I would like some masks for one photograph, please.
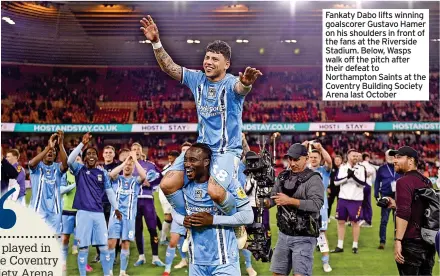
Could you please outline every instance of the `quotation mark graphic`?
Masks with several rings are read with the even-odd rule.
[[[7,198],[17,190],[13,187],[12,189],[5,193],[0,199],[0,228],[5,229],[9,229],[13,227],[16,223],[17,218],[15,212],[12,210],[3,208],[3,205]]]

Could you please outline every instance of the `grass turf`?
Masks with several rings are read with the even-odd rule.
[[[345,236],[344,247],[345,252],[337,254],[330,254],[330,261],[333,271],[329,273],[324,273],[322,269],[321,258],[321,252],[314,252],[313,275],[398,275],[397,267],[394,260],[393,245],[393,224],[391,214],[387,230],[387,244],[384,250],[378,250],[379,240],[380,208],[374,205],[373,208],[373,228],[361,228],[361,232],[359,242],[359,253],[354,255],[351,251],[352,241],[352,234],[351,227],[347,227]],[[137,268],[133,266],[139,256],[134,242],[131,244],[129,261],[127,272],[130,276],[144,276],[162,275],[164,267],[154,267],[151,263],[151,254],[149,233],[145,225],[144,228],[146,264]],[[77,256],[71,254],[72,237],[71,239],[67,264],[67,276],[79,275],[77,267]],[[337,244],[337,221],[331,220],[327,233],[330,249],[334,249]],[[260,276],[269,276],[273,274],[269,270],[269,263],[256,262],[253,258],[253,266]],[[103,275],[101,264],[96,264],[90,263],[96,254],[95,248],[90,247],[89,252],[89,264],[95,270],[87,275]],[[272,248],[276,244],[278,233],[275,216],[276,212],[276,206],[271,211]],[[179,276],[188,275],[188,267],[179,270],[171,269],[171,276]],[[166,246],[159,246],[159,257],[164,263],[165,259]],[[440,275],[440,269],[437,256],[433,271],[433,275]],[[156,194],[155,207],[162,220],[162,210]],[[242,275],[247,275],[242,255],[240,259]],[[118,263],[113,269],[114,275],[119,275],[119,256]],[[178,253],[174,261],[173,266],[180,262],[180,257]],[[28,190],[27,198],[29,203],[30,194],[30,190]],[[335,204],[333,205],[332,216],[334,214]]]

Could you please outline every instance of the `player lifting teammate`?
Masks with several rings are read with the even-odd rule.
[[[232,195],[227,192],[231,181],[237,178],[238,167],[242,151],[241,137],[242,127],[242,114],[244,98],[250,91],[254,82],[262,74],[258,69],[247,67],[243,75],[240,71],[239,78],[225,72],[230,68],[231,51],[230,47],[225,41],[215,41],[207,46],[203,64],[204,72],[185,68],[175,63],[165,50],[160,41],[158,29],[151,16],[141,19],[141,29],[148,40],[152,42],[155,56],[162,70],[174,79],[179,81],[189,87],[193,94],[195,100],[199,121],[199,136],[197,142],[206,143],[213,152],[211,169],[211,175],[208,186],[208,193],[217,206],[226,214],[230,215],[235,212],[235,201]],[[175,162],[161,182],[161,188],[175,210],[181,214],[185,215],[184,200],[182,189],[184,176],[183,153]]]

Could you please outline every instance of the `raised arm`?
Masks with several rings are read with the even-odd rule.
[[[150,15],[148,15],[147,18],[143,18],[140,22],[142,25],[141,29],[148,40],[150,40],[153,46],[154,53],[157,61],[162,71],[166,73],[175,80],[182,81],[182,67],[176,64],[165,50],[160,41],[159,36],[159,32],[157,27]]]
[[[247,141],[246,137],[244,133],[242,133],[242,140],[243,156],[243,161],[245,160],[245,156],[250,150],[250,148]]]
[[[136,169],[139,175],[138,177],[138,181],[139,183],[143,183],[146,178],[147,178],[147,174],[145,170],[140,164],[137,159],[135,151],[131,151],[130,154],[130,156],[134,162]]]
[[[34,169],[43,159],[50,149],[54,149],[55,145],[56,138],[56,134],[52,134],[48,142],[48,144],[43,151],[39,153],[39,154],[29,161],[29,165],[28,163],[30,169]]]
[[[325,168],[326,166],[327,171],[330,171],[332,167],[332,161],[331,157],[327,151],[325,149],[320,143],[315,143],[314,146],[321,154],[323,159],[325,163]]]
[[[68,168],[67,161],[68,157],[64,147],[64,133],[62,130],[58,130],[57,133],[58,137],[58,141],[60,152],[61,168],[61,172],[66,172]]]
[[[253,84],[259,76],[263,76],[262,75],[261,71],[260,71],[255,68],[247,67],[244,72],[245,73],[239,72],[239,81],[235,83],[234,91],[238,94],[242,95],[243,96],[247,95],[251,90]]]
[[[130,158],[126,158],[123,163],[122,163],[116,167],[109,173],[109,178],[110,176],[111,180],[116,180]]]

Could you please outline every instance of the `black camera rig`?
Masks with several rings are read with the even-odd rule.
[[[246,229],[248,236],[248,245],[247,249],[252,252],[255,259],[264,262],[270,262],[273,252],[271,245],[271,238],[267,231],[270,229],[265,229],[262,218],[263,218],[264,204],[265,199],[269,199],[271,194],[272,189],[275,183],[275,173],[273,163],[273,159],[269,152],[264,147],[260,149],[260,153],[258,154],[252,151],[248,152],[245,157],[246,161],[246,168],[244,172],[248,177],[249,175],[255,184],[255,201],[258,202],[257,207],[257,213],[256,222],[246,227]]]

